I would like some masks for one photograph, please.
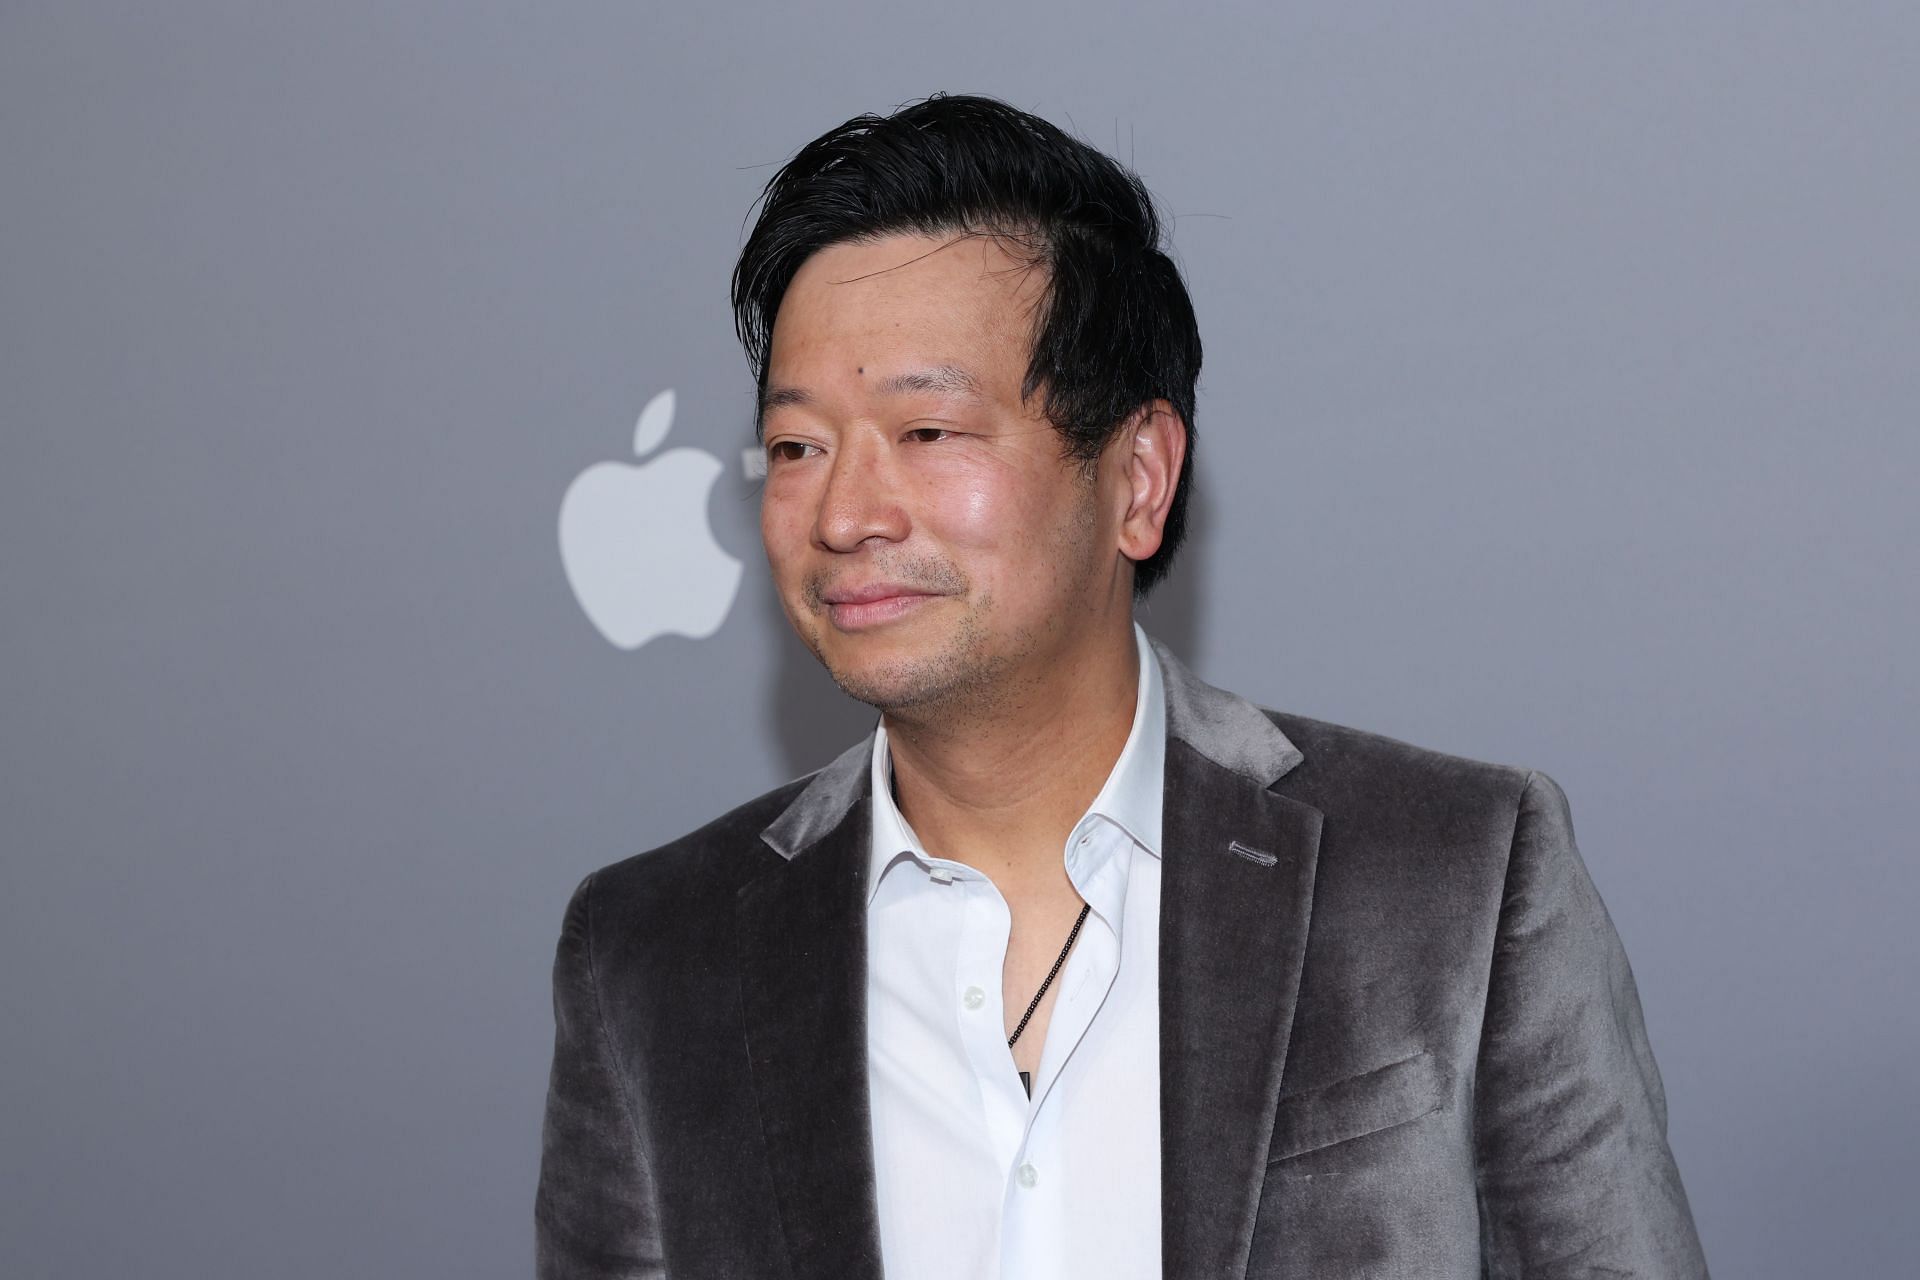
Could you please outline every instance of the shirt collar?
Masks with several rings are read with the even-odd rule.
[[[1159,663],[1141,626],[1133,624],[1139,661],[1136,703],[1129,736],[1099,793],[1088,807],[1087,814],[1104,817],[1124,830],[1139,847],[1157,858],[1161,856],[1166,720],[1165,692]],[[870,904],[882,877],[897,860],[909,859],[928,864],[927,853],[897,807],[892,794],[890,750],[883,718],[875,732],[870,764],[872,801],[867,899]]]

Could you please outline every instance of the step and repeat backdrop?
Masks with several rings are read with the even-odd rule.
[[[0,1263],[6,1276],[525,1276],[551,1028],[549,968],[565,899],[582,876],[827,761],[871,726],[786,631],[758,544],[751,385],[727,308],[728,278],[760,187],[794,149],[841,120],[943,91],[989,93],[1046,116],[1135,167],[1162,203],[1205,337],[1194,540],[1141,619],[1210,680],[1283,708],[1554,775],[1570,795],[1582,849],[1632,957],[1671,1105],[1671,1137],[1715,1271],[1750,1278],[1910,1275],[1916,1226],[1916,824],[1920,400],[1920,16],[1899,6],[891,4],[7,4],[0,17]]]

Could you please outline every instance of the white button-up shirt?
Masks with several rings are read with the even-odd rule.
[[[888,1280],[1033,1280],[1095,1276],[1112,1280],[1161,1276],[1158,937],[1166,706],[1158,662],[1136,624],[1140,671],[1134,719],[1123,751],[1062,852],[1067,875],[1091,910],[1064,967],[1029,1099],[1006,1042],[1001,976],[1011,924],[1007,902],[983,872],[925,851],[892,800],[890,752],[883,723],[873,749],[867,1048],[882,1255]]]

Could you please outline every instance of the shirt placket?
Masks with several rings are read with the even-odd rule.
[[[1056,1096],[1056,1088],[1117,978],[1120,957],[1119,914],[1124,902],[1124,868],[1115,861],[1126,852],[1114,844],[1096,849],[1099,840],[1127,840],[1123,833],[1096,819],[1075,832],[1069,843],[1068,870],[1077,890],[1095,907],[1057,979],[1061,986],[1049,1022],[1033,1099],[1027,1109],[1025,1131],[1003,1199],[1001,1255],[1003,1276],[1069,1275],[1068,1191],[1063,1174],[1067,1098]]]
[[[970,869],[955,872],[951,889],[962,896],[962,918],[952,994],[958,1005],[961,1037],[979,1092],[989,1145],[1003,1176],[1009,1174],[1022,1144],[1029,1105],[1006,1043],[1002,972],[1010,931],[1010,912],[998,889],[985,877]]]

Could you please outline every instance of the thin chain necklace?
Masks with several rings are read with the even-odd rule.
[[[1041,1000],[1062,967],[1090,910],[1090,903],[1084,903],[1081,910],[1061,952],[1007,1042],[1009,1049],[1015,1044],[1033,1016]],[[1019,1075],[1024,1089],[1030,1098],[1032,1090],[1031,1072],[1019,1071]]]

